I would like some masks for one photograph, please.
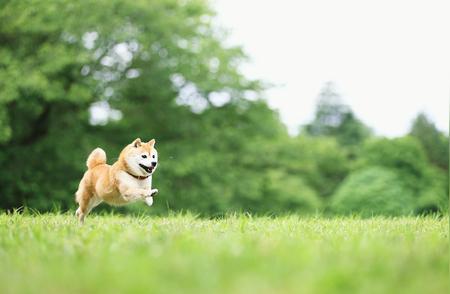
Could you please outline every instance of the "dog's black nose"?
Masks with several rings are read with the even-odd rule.
[[[154,168],[157,164],[157,162],[153,162],[151,163]]]

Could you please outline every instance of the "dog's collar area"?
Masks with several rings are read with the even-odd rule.
[[[136,179],[143,180],[147,179],[150,175],[146,176],[138,176],[134,175],[127,171],[127,173]]]

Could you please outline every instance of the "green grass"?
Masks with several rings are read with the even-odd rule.
[[[0,293],[265,293],[449,293],[449,219],[434,217],[377,218],[367,219],[306,217],[294,216],[274,218],[255,218],[244,216],[233,216],[215,220],[197,219],[192,216],[151,217],[89,216],[84,226],[78,225],[72,215],[38,215],[0,214]]]

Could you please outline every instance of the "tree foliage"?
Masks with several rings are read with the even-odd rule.
[[[415,206],[415,201],[410,189],[403,185],[396,173],[389,169],[382,167],[369,167],[353,173],[345,180],[334,195],[331,203],[331,207],[334,212],[341,214],[356,214],[368,217],[375,215],[405,215],[413,213]]]
[[[449,165],[449,143],[448,136],[438,130],[433,122],[423,113],[419,113],[417,117],[414,120],[410,131],[410,135],[418,139],[422,145],[430,161],[435,165],[445,171],[448,171]]]
[[[360,156],[360,161],[358,164],[360,168],[371,166],[377,166],[385,168],[395,173],[399,185],[408,189],[414,198],[414,208],[417,213],[444,211],[448,205],[448,183],[445,176],[446,174],[432,166],[429,162],[427,158],[423,147],[418,140],[410,136],[400,138],[390,139],[383,138],[379,139],[375,139],[366,143]]]
[[[350,108],[342,102],[340,95],[336,92],[335,85],[331,82],[327,82],[319,94],[318,102],[316,108],[314,120],[310,123],[304,126],[306,133],[312,136],[335,136],[339,143],[345,146],[349,146],[356,145],[361,143],[370,136],[370,129],[363,124],[354,114]]]

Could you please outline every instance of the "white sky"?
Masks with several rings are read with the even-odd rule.
[[[293,133],[299,125],[308,122],[312,118],[317,95],[325,81],[334,81],[345,102],[351,106],[355,113],[379,135],[394,136],[402,135],[408,131],[411,121],[419,111],[425,111],[435,122],[440,129],[448,132],[450,85],[450,1],[425,0],[421,1],[385,0],[370,1],[360,0],[309,0],[213,0],[219,24],[230,30],[229,44],[242,45],[252,61],[241,69],[251,78],[259,78],[277,85],[265,93],[270,105],[279,111],[282,119]]]

